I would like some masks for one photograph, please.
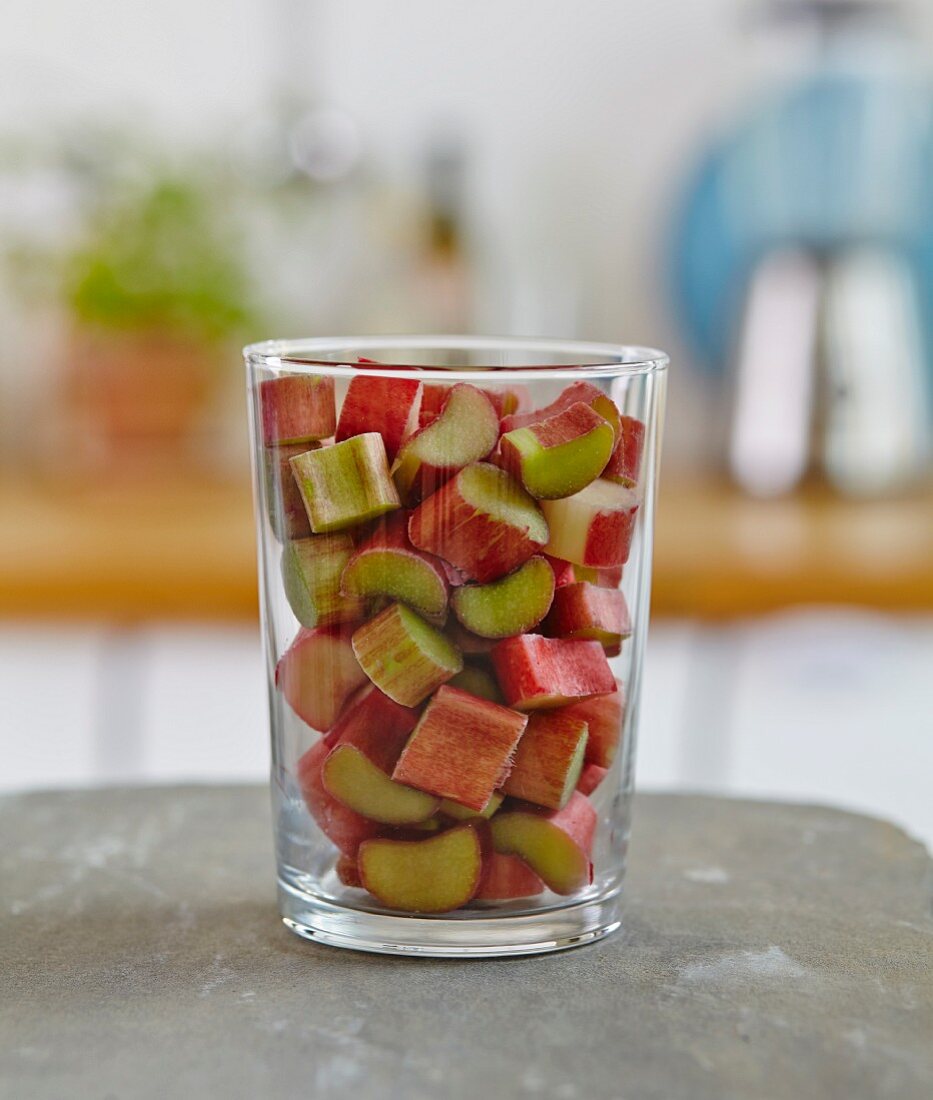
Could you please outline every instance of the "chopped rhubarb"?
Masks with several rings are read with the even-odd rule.
[[[355,552],[344,570],[341,584],[344,594],[369,597],[382,596],[405,603],[430,621],[439,624],[446,618],[449,584],[446,571],[441,560],[412,546],[407,535],[408,517],[400,511],[387,518]]]
[[[631,635],[631,622],[623,593],[616,589],[606,588],[585,582],[578,582],[558,588],[545,624],[545,632],[553,637],[593,639],[599,641],[609,658],[620,654],[622,641]]]
[[[498,441],[499,419],[488,397],[481,390],[461,382],[450,389],[436,418],[409,438],[402,447],[392,466],[392,475],[401,498],[407,502],[414,503],[433,492],[454,473],[490,454]]]
[[[615,442],[612,425],[585,403],[577,402],[554,416],[504,434],[499,443],[498,464],[516,476],[532,496],[539,499],[554,499],[570,496],[582,490],[601,474],[609,459]]]
[[[507,704],[523,711],[560,707],[579,699],[615,692],[616,684],[602,647],[596,641],[552,639],[531,633],[503,640],[492,651],[491,656],[495,672]]]
[[[423,387],[417,380],[388,378],[359,375],[351,380],[342,406],[335,437],[337,443],[360,434],[377,431],[382,437],[389,462],[392,462],[403,442],[418,429]]]
[[[409,522],[409,537],[416,547],[443,558],[460,570],[471,580],[485,584],[513,570],[542,548],[549,538],[547,525],[536,503],[508,473],[490,464],[477,462],[458,473],[414,511]]]
[[[608,768],[613,762],[620,742],[625,711],[625,694],[621,683],[616,681],[617,689],[610,694],[595,697],[571,704],[563,708],[560,713],[586,721],[589,731],[584,762]]]
[[[490,821],[494,849],[501,854],[518,856],[542,879],[548,888],[560,895],[571,895],[592,881],[590,855],[598,817],[588,799],[575,791],[564,808],[557,811],[543,811],[530,806],[500,811]]]
[[[434,694],[392,773],[395,780],[480,811],[486,807],[494,791],[501,786],[509,773],[515,748],[527,723],[527,717],[507,708],[445,685]]]
[[[378,433],[370,432],[291,458],[291,466],[305,505],[312,530],[316,533],[325,533],[350,527],[378,517],[399,507],[400,502],[389,472],[383,440]]]
[[[629,416],[621,416],[620,421],[619,435],[613,452],[606,467],[601,476],[611,481],[616,481],[630,488],[636,488],[639,478],[644,440],[645,426],[641,421]]]
[[[269,446],[322,440],[334,434],[336,423],[334,380],[328,377],[300,374],[292,374],[262,381],[259,386],[259,400],[264,445]]]
[[[636,515],[640,502],[634,491],[614,482],[598,478],[577,494],[558,500],[545,500],[540,503],[551,533],[545,552],[581,566],[611,567],[624,564],[628,559]]]
[[[299,760],[297,766],[297,778],[307,808],[320,829],[343,854],[354,859],[362,841],[381,835],[383,827],[350,809],[328,792],[322,781],[322,769],[331,749],[322,741],[317,741]]]
[[[554,573],[549,563],[543,556],[538,555],[531,558],[511,574],[484,585],[468,584],[455,589],[452,598],[453,611],[464,627],[480,637],[500,639],[529,631],[542,621],[551,606],[555,590]]]
[[[354,551],[352,538],[344,531],[314,536],[287,542],[282,550],[281,569],[285,594],[297,620],[307,628],[362,620],[366,611],[366,601],[356,596],[342,595],[340,587],[343,572]]]
[[[503,901],[536,896],[544,891],[544,884],[540,877],[519,857],[492,851],[486,858],[482,883],[474,897],[473,901]]]
[[[505,794],[552,809],[560,809],[568,802],[577,784],[583,765],[588,730],[586,722],[558,710],[533,714],[519,743],[512,770],[502,788]]]
[[[382,691],[392,699],[406,707],[416,706],[442,684],[461,671],[463,664],[459,651],[439,632],[403,604],[394,603],[355,631],[352,637],[353,650],[366,675]]]
[[[275,677],[277,687],[296,714],[308,725],[320,731],[328,731],[337,719],[345,702],[367,679],[354,655],[348,630],[342,626],[311,629],[302,628],[278,662]]]
[[[266,501],[270,524],[276,537],[280,542],[309,536],[312,532],[301,494],[293,475],[290,459],[320,446],[317,442],[266,447],[263,455]]]

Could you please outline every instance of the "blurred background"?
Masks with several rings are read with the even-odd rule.
[[[933,845],[933,499],[930,482],[933,357],[933,6],[924,0],[627,0],[623,3],[504,0],[480,7],[455,0],[121,0],[12,0],[0,48],[0,790],[113,783],[260,779],[268,766],[240,344],[269,336],[458,331],[585,338],[662,346],[673,359],[656,547],[654,601],[638,765],[640,785],[823,802],[889,817]]]

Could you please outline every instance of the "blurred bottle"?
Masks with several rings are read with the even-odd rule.
[[[763,9],[769,22],[808,23],[816,44],[816,60],[802,76],[769,97],[705,154],[678,217],[674,271],[677,306],[702,360],[731,379],[727,461],[734,479],[748,491],[765,496],[790,490],[810,474],[820,476],[842,492],[858,496],[895,490],[917,481],[930,468],[930,344],[933,332],[933,89],[902,26],[899,6],[880,0],[774,0]]]

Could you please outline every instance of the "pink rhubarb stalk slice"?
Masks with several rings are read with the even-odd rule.
[[[403,604],[394,603],[374,618],[357,629],[352,636],[352,646],[360,665],[373,683],[390,698],[406,707],[416,706],[442,684],[461,671],[463,664],[459,651],[439,632]]]
[[[350,381],[337,424],[335,440],[339,442],[361,434],[376,431],[382,436],[388,460],[392,461],[404,441],[418,429],[423,390],[422,383],[412,379],[384,378],[360,375]]]
[[[516,476],[531,495],[539,499],[554,499],[566,497],[579,492],[599,476],[609,460],[615,442],[612,425],[585,403],[577,402],[561,412],[537,423],[513,430],[503,435],[499,443],[498,464]]]
[[[334,435],[336,423],[334,380],[329,377],[295,374],[262,381],[259,386],[259,399],[263,438],[265,446],[317,441]]]
[[[407,535],[407,516],[402,512],[391,516],[359,547],[346,565],[341,582],[342,591],[349,596],[383,596],[406,604],[432,622],[441,625],[446,617],[449,586],[446,572],[440,560],[412,546]]]
[[[508,795],[552,809],[561,809],[569,800],[577,784],[583,765],[588,732],[586,722],[558,710],[533,714],[518,745],[512,770],[503,786],[503,791]]]
[[[571,895],[585,886],[593,879],[590,855],[598,817],[588,799],[577,791],[562,810],[546,812],[532,807],[498,812],[490,822],[494,849],[501,854],[518,856],[541,878],[549,889],[562,896]]]
[[[625,568],[621,565],[602,568],[589,566],[575,565],[571,567],[574,573],[574,581],[593,583],[599,587],[616,588],[621,584]]]
[[[343,529],[375,518],[398,508],[400,502],[389,472],[383,440],[378,433],[370,432],[291,458],[292,470],[302,496],[312,529],[317,534]]]
[[[312,532],[302,497],[292,471],[290,459],[317,447],[318,443],[299,443],[264,448],[263,459],[267,510],[273,533],[280,542],[309,536]]]
[[[347,532],[336,532],[331,534],[314,535],[286,543],[282,550],[281,569],[284,590],[294,615],[302,626],[312,628],[362,620],[366,611],[366,601],[357,596],[349,596],[341,593],[341,576],[354,551],[353,539]]]
[[[487,805],[494,791],[502,785],[510,770],[514,751],[527,723],[527,716],[448,686],[443,686],[434,694],[392,773],[395,780],[461,804],[476,811],[482,811]]]
[[[639,478],[644,440],[645,426],[641,421],[629,416],[621,416],[620,421],[619,433],[614,450],[602,475],[605,479],[618,482],[629,488],[636,488]]]
[[[634,491],[619,484],[598,478],[577,494],[558,500],[541,501],[541,506],[549,526],[550,536],[546,549],[548,554],[582,566],[610,567],[624,564],[628,559],[636,514],[640,503]]]
[[[589,731],[585,756],[585,763],[607,768],[611,765],[616,755],[621,739],[622,727],[625,714],[625,694],[621,683],[616,680],[616,690],[610,694],[595,697],[571,704],[563,708],[560,713],[585,721]]]
[[[368,684],[355,694],[342,711],[338,720],[325,737],[330,748],[339,744],[350,745],[358,749],[387,774],[391,772],[420,716],[418,709],[403,706],[388,697],[372,684]]]
[[[599,641],[608,657],[617,656],[621,651],[622,640],[631,635],[631,623],[624,595],[620,590],[602,587],[586,582],[578,582],[561,587],[557,592],[545,624],[545,632],[553,637],[593,639]]]
[[[471,463],[487,457],[496,445],[499,431],[499,419],[488,397],[480,389],[461,382],[450,389],[436,418],[409,438],[398,453],[392,468],[392,474],[401,499],[412,503],[431,493],[450,476]]]
[[[522,711],[555,708],[583,698],[615,692],[616,684],[602,647],[595,641],[552,639],[531,633],[503,640],[492,650],[491,657],[499,684],[508,705]]]
[[[476,827],[468,822],[424,840],[372,839],[360,844],[357,864],[363,886],[386,907],[414,913],[438,913],[456,909],[470,902],[480,884],[483,867],[483,843]]]
[[[580,381],[567,386],[557,399],[549,405],[537,410],[505,416],[501,424],[501,431],[506,434],[514,430],[532,425],[560,414],[576,403],[581,402],[588,405],[612,426],[614,435],[618,433],[620,416],[615,405],[598,386],[590,382]]]
[[[416,547],[443,558],[465,574],[470,579],[485,584],[515,569],[542,548],[548,539],[548,527],[537,504],[508,473],[488,463],[476,463],[459,472],[414,511],[409,521],[409,538]]]
[[[463,626],[479,637],[500,639],[527,632],[536,626],[546,617],[555,593],[554,572],[544,556],[536,555],[519,567],[516,571],[488,584],[482,585],[467,584],[454,590],[451,602],[452,609]]]
[[[487,856],[482,883],[473,900],[478,901],[503,901],[536,896],[544,891],[544,884],[540,877],[521,859],[513,855],[507,855],[493,851]]]
[[[323,765],[330,751],[324,741],[317,741],[299,760],[297,766],[297,778],[306,805],[313,819],[324,834],[348,858],[353,859],[363,841],[380,835],[384,827],[351,810],[328,792],[323,783],[322,774]]]
[[[275,677],[277,687],[296,714],[311,727],[321,731],[330,729],[350,695],[366,682],[366,676],[353,653],[350,634],[344,626],[309,629],[302,628],[278,662]]]

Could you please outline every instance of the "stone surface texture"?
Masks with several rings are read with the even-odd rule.
[[[257,787],[148,789],[24,795],[0,799],[0,1096],[14,1100],[195,1097],[351,1097],[357,1100],[472,1098],[719,1100],[734,1098],[924,1098],[933,1095],[933,873],[927,851],[887,823],[822,808],[661,795],[639,797],[622,932],[599,944],[552,956],[480,961],[420,960],[359,954],[308,944],[289,933],[276,918],[268,797]]]

